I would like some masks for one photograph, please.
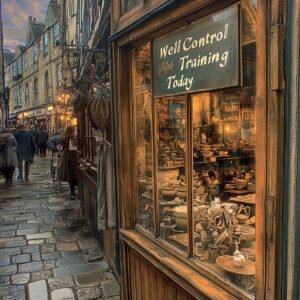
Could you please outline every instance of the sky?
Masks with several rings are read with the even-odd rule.
[[[49,0],[2,0],[2,14],[3,24],[4,44],[4,48],[7,49],[14,50],[17,44],[25,44],[27,32],[28,17],[31,16],[35,17],[38,22],[44,22],[46,13]]]

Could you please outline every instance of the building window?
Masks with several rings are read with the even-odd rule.
[[[18,94],[17,89],[16,87],[13,91],[14,105],[15,110],[18,106]]]
[[[47,71],[45,74],[45,91],[46,99],[48,99],[50,95],[49,86],[49,75]]]
[[[18,75],[22,74],[22,62],[20,56],[17,60],[17,75]]]
[[[53,33],[54,45],[55,46],[59,45],[60,37],[60,31],[59,24],[58,22],[54,25],[53,29]]]
[[[34,98],[35,102],[38,102],[39,93],[38,84],[38,79],[36,79],[38,78],[34,79]]]
[[[61,64],[57,64],[56,67],[56,84],[57,92],[61,86],[61,81],[62,77],[61,70]]]
[[[47,31],[44,35],[43,42],[44,40],[44,55],[47,55],[49,50],[49,34]]]
[[[30,84],[26,83],[25,88],[25,105],[28,106],[29,104],[29,85]]]
[[[13,78],[15,78],[17,74],[17,70],[16,66],[13,66]]]
[[[35,64],[38,60],[38,45],[36,42],[33,48],[33,60]]]
[[[22,106],[22,85],[20,84],[18,84],[18,105],[21,106]]]
[[[25,71],[28,67],[28,55],[26,51],[24,54],[24,69]]]

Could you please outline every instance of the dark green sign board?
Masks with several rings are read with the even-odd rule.
[[[153,61],[154,83],[154,95],[155,97],[209,90],[234,86],[239,85],[239,5],[233,5],[226,9],[214,14],[210,15],[175,32],[158,39],[153,42]]]

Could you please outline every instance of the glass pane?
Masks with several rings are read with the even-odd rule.
[[[256,8],[248,0],[242,3],[243,15],[243,45],[242,49],[243,67],[243,87],[214,92],[201,93],[192,95],[193,113],[192,117],[193,129],[193,192],[194,228],[194,256],[201,264],[249,292],[254,294],[255,258],[255,194],[256,184],[255,169],[256,126],[255,99],[256,63],[255,22]]]
[[[157,144],[158,162],[158,188],[160,233],[160,237],[165,240],[174,245],[179,249],[183,251],[187,250],[188,237],[187,232],[187,201],[186,158],[187,116],[187,104],[185,96],[178,96],[156,99],[157,128],[157,136],[158,140]]]
[[[153,232],[154,229],[154,222],[153,211],[154,207],[153,196],[153,180],[152,135],[152,115],[151,76],[150,42],[147,43],[134,49],[133,51],[134,61],[134,91],[136,107],[136,155],[138,182],[137,181],[138,204],[139,215],[138,216],[138,223],[145,228]]]
[[[144,3],[145,2],[147,1],[144,0],[122,0],[121,5],[121,9],[122,15],[135,8],[135,7],[140,5]]]

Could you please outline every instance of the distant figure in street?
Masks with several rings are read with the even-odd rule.
[[[59,146],[61,137],[61,133],[63,132],[59,131],[57,132],[56,132],[50,137],[48,141],[48,145],[49,149],[53,152],[58,152],[59,150]]]
[[[25,181],[29,181],[30,165],[33,161],[33,157],[35,152],[35,144],[32,135],[27,131],[26,130],[24,125],[23,124],[19,124],[16,132],[14,135],[18,145],[17,150],[18,163],[19,173],[18,180],[23,181],[23,163],[25,166]]]
[[[12,184],[13,176],[14,171],[16,166],[18,166],[18,160],[16,152],[17,144],[15,137],[9,131],[5,132],[1,135],[1,158],[2,165],[1,166],[2,172],[5,178],[5,183],[8,184]]]
[[[46,151],[48,139],[49,138],[48,133],[44,128],[45,127],[40,127],[42,128],[38,131],[37,131],[35,139],[37,146],[39,149],[40,155],[41,157],[45,157],[46,155]]]
[[[77,184],[78,155],[77,150],[77,142],[76,131],[74,126],[68,126],[65,130],[61,138],[60,143],[62,150],[58,164],[57,175],[58,180],[61,181],[69,182],[71,194],[71,196],[76,196],[75,191],[75,187]]]

